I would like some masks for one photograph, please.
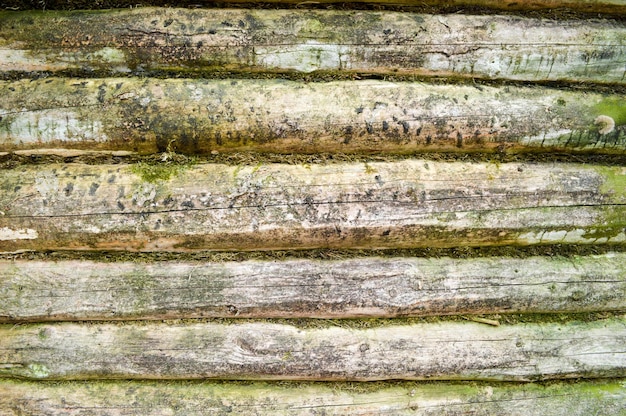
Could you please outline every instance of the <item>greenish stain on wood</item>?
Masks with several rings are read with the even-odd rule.
[[[262,414],[285,415],[310,415],[313,411],[331,415],[392,412],[399,415],[425,416],[434,414],[456,416],[469,413],[485,415],[490,414],[504,414],[518,416],[538,415],[551,416],[561,415],[565,409],[571,416],[586,416],[590,414],[618,414],[624,399],[625,381],[618,380],[516,384],[451,382],[447,383],[382,382],[357,383],[257,382],[178,382],[130,381],[60,382],[36,383],[24,381],[0,380],[0,405],[9,412],[44,413],[52,416],[63,415],[67,407],[80,408],[82,413],[90,416],[101,411],[127,410],[128,398],[133,398],[136,412],[156,412],[175,415],[204,415],[208,411],[216,415],[239,414],[246,416]]]
[[[623,84],[623,66],[619,63],[626,52],[623,46],[626,30],[618,21],[591,21],[534,19],[504,16],[438,15],[366,11],[309,10],[305,13],[291,10],[197,10],[140,8],[135,10],[60,12],[51,15],[29,12],[0,15],[0,22],[7,30],[0,42],[7,48],[0,51],[5,63],[1,67],[7,74],[49,71],[119,74],[153,75],[165,70],[189,76],[223,71],[312,73],[316,71],[347,72],[357,74],[403,74],[423,76],[442,76],[530,81],[587,81],[603,83]]]

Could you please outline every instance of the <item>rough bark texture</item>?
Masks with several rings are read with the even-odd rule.
[[[277,262],[259,261],[216,263],[165,262],[153,263],[101,263],[86,261],[41,262],[37,261],[0,261],[0,321],[18,322],[23,321],[192,318],[203,317],[230,317],[339,318],[511,312],[576,312],[626,309],[626,253],[612,253],[607,255],[566,258],[548,258],[538,257],[523,259],[489,258],[480,259],[420,258],[359,258],[341,261],[298,260]]]
[[[52,416],[143,415],[253,415],[378,415],[383,414],[425,416],[459,416],[463,415],[504,416],[560,416],[619,415],[623,411],[626,398],[626,385],[623,380],[591,382],[514,385],[452,383],[421,384],[406,382],[374,387],[340,383],[326,385],[319,383],[278,384],[257,382],[244,385],[228,383],[162,383],[146,382],[36,383],[2,380],[0,384],[0,416],[48,415]]]
[[[356,0],[350,3],[380,4],[386,6],[415,7],[418,11],[425,6],[440,8],[449,13],[479,10],[485,12],[485,8],[496,10],[524,12],[533,11],[539,11],[547,9],[556,9],[554,15],[570,16],[572,12],[594,13],[597,17],[606,14],[618,15],[626,13],[626,3],[622,0]],[[266,3],[301,4],[305,7],[308,3],[297,0],[268,0]],[[319,0],[312,4],[331,4],[335,3],[346,4],[337,0]],[[229,0],[229,3],[245,3],[249,0]]]
[[[451,13],[475,11],[485,13],[490,11],[494,14],[497,10],[523,12],[530,12],[537,11],[546,15],[567,18],[574,16],[580,17],[579,13],[593,13],[591,17],[606,15],[611,16],[626,12],[626,6],[622,0],[355,0],[348,3],[336,0],[321,0],[312,2],[297,0],[267,0],[261,4],[261,8],[273,3],[276,8],[278,4],[297,5],[299,9],[310,10],[311,6],[327,5],[338,4],[340,9],[352,8],[363,9],[357,3],[364,3],[370,6],[377,5],[405,10],[436,10],[442,13]],[[6,10],[72,10],[89,8],[98,10],[120,8],[120,9],[153,6],[163,6],[170,7],[170,3],[165,0],[147,0],[137,3],[132,0],[102,0],[97,2],[87,3],[81,0],[46,0],[45,3],[26,0],[4,0],[0,7]],[[249,0],[232,0],[222,3],[218,3],[208,0],[183,0],[176,2],[176,6],[192,8],[211,7],[227,7],[234,6],[239,7],[242,2],[248,6],[252,4]],[[557,9],[553,11],[544,9]]]
[[[506,380],[525,381],[569,378],[626,377],[626,321],[623,317],[587,323],[573,322],[562,324],[523,324],[496,327],[472,322],[447,322],[361,329],[334,327],[315,329],[298,328],[290,325],[261,322],[251,323],[201,323],[179,324],[125,323],[120,325],[63,323],[51,325],[0,326],[0,376],[33,379],[195,379],[348,380],[364,381],[396,379],[421,380]]]
[[[323,83],[307,83],[279,80],[208,80],[135,78],[79,79],[51,78],[37,81],[28,80],[0,82],[0,150],[61,147],[85,149],[126,150],[148,153],[168,150],[189,153],[207,153],[216,151],[251,150],[286,153],[295,152],[377,152],[410,153],[445,151],[555,151],[610,153],[624,153],[626,146],[626,108],[624,95],[566,91],[537,87],[493,87],[373,81],[342,81]]]
[[[115,73],[139,73],[164,70],[180,72],[209,71],[285,71],[310,72],[318,70],[427,75],[436,75],[531,81],[584,81],[624,83],[626,51],[626,25],[617,21],[555,21],[504,16],[433,15],[361,11],[242,10],[203,10],[138,8],[134,10],[39,13],[31,12],[0,14],[0,71],[73,71]]]
[[[385,2],[400,4],[418,4],[439,5],[443,4],[463,6],[491,7],[506,10],[532,10],[548,8],[568,8],[585,12],[608,13],[626,13],[626,3],[622,0],[444,0],[419,0],[419,4],[416,0],[375,0],[381,2]],[[278,0],[282,2],[286,0]]]
[[[335,248],[452,247],[464,245],[623,243],[626,239],[624,228],[626,219],[626,168],[587,165],[447,163],[418,160],[384,163],[341,163],[321,165],[283,165],[231,166],[212,164],[188,166],[99,165],[93,166],[74,164],[27,166],[5,171],[0,176],[0,251],[11,251],[23,249],[95,249],[156,251],[292,249],[326,247]]]

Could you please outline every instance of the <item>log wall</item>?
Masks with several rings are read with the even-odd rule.
[[[459,259],[411,257],[359,257],[346,260],[305,260],[221,262],[194,261],[130,262],[60,261],[56,262],[15,260],[0,262],[0,293],[7,302],[0,306],[0,321],[11,322],[78,320],[213,318],[336,318],[423,316],[449,314],[579,312],[626,310],[626,300],[623,296],[626,284],[626,257],[622,252],[604,255],[555,258],[538,256],[520,259],[501,257]]]
[[[399,2],[342,6],[279,3],[280,8],[143,8],[41,12],[19,3],[0,12],[0,415],[220,414],[577,415],[624,413],[626,366],[626,112],[624,3],[616,0],[590,0]],[[49,1],[48,8],[71,8]]]
[[[44,80],[0,82],[0,92],[4,96],[0,124],[0,150],[56,148],[118,150],[145,153],[173,151],[191,154],[209,154],[213,152],[251,151],[285,153],[309,153],[322,152],[414,154],[443,151],[470,152],[537,152],[556,151],[623,155],[626,149],[626,112],[623,105],[625,94],[567,91],[541,87],[503,87],[456,85],[431,85],[417,82],[347,81],[308,83],[280,80],[225,80],[109,78],[105,79],[48,78]]]

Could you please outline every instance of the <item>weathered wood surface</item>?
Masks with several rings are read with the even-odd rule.
[[[466,245],[625,243],[626,212],[626,168],[575,164],[473,163],[406,160],[394,162],[364,163],[340,163],[321,165],[283,165],[231,166],[216,164],[199,164],[175,169],[171,166],[57,164],[24,166],[2,172],[0,176],[0,251],[61,249],[155,251],[294,249],[326,247],[333,248],[454,247]]]
[[[623,413],[626,396],[626,385],[624,380],[590,382],[512,385],[492,384],[445,383],[422,384],[407,382],[376,386],[335,383],[329,385],[308,383],[280,384],[257,382],[244,385],[231,383],[182,383],[178,382],[164,383],[127,381],[107,382],[92,382],[40,383],[0,380],[0,416],[49,415],[80,416],[112,415],[233,415],[370,415],[391,414],[395,415],[440,416],[482,415],[487,416],[561,416],[618,415]]]
[[[85,324],[63,323],[46,325],[0,326],[0,376],[33,379],[197,379],[345,380],[363,381],[393,379],[480,380],[524,381],[573,378],[626,377],[626,320],[622,317],[586,323],[582,322],[508,325],[496,327],[472,322],[448,322],[392,326],[364,329],[334,327],[320,328],[300,328],[286,324],[255,322],[165,324],[161,323]]]
[[[554,9],[554,15],[568,16],[568,11],[588,13],[593,13],[598,15],[609,14],[626,14],[626,3],[622,0],[444,0],[356,0],[349,3],[380,4],[384,6],[416,7],[418,9],[428,6],[436,8],[441,8],[449,12],[463,12],[479,10],[484,12],[486,8],[497,10],[525,12],[530,11],[539,11],[547,9]],[[268,0],[267,3],[300,4],[305,7],[309,4],[319,4],[346,3],[336,0],[317,0],[313,3],[302,2],[301,0]],[[248,0],[229,0],[229,3],[246,3]]]
[[[101,263],[89,261],[6,261],[0,262],[0,322],[67,320],[154,319],[212,317],[338,318],[416,316],[450,314],[514,312],[576,312],[626,309],[626,253],[610,253],[605,255],[564,258],[535,257],[522,259],[490,258],[468,259],[433,258],[360,258],[338,261],[309,260],[228,262],[224,263],[178,262],[134,263],[127,262]]]
[[[492,87],[373,81],[342,81],[323,83],[307,83],[279,80],[203,80],[118,78],[108,79],[51,79],[0,82],[0,150],[54,147],[140,151],[146,153],[169,150],[192,153],[208,153],[213,151],[250,150],[277,152],[383,152],[406,153],[441,151],[485,151],[497,149],[514,151],[563,150],[574,152],[624,153],[626,147],[626,96],[619,94],[606,95],[541,88]]]
[[[618,21],[584,20],[556,21],[505,16],[436,15],[359,11],[246,10],[199,10],[156,8],[138,8],[133,10],[38,13],[32,11],[0,14],[0,71],[51,71],[66,70],[114,74],[164,70],[181,72],[238,70],[243,71],[286,71],[311,72],[315,70],[453,76],[532,81],[584,81],[625,83],[626,24]]]
[[[541,11],[552,16],[571,17],[573,13],[585,13],[617,15],[626,12],[626,5],[623,0],[444,0],[357,0],[347,3],[336,0],[321,0],[312,2],[297,0],[266,0],[263,4],[278,3],[296,5],[300,8],[307,10],[312,6],[323,4],[329,5],[335,3],[341,4],[341,8],[352,7],[359,3],[373,5],[377,4],[383,7],[399,7],[403,10],[424,10],[425,5],[428,9],[451,13],[473,11],[477,10],[484,13],[490,9],[494,10],[517,11],[521,12],[530,11]],[[161,6],[169,4],[161,0],[150,0],[137,4],[130,0],[117,0],[88,4],[79,1],[57,0],[48,0],[44,3],[33,3],[27,0],[6,0],[1,4],[4,10],[65,10],[83,9],[87,7],[94,9],[129,8],[148,6],[152,5]],[[206,7],[215,7],[218,3],[202,0],[191,1],[190,0],[175,3],[181,7],[195,8]],[[225,3],[219,3],[222,7],[239,3],[251,4],[249,0],[230,0]],[[544,9],[557,9],[547,11]]]
[[[448,5],[467,6],[488,7],[507,10],[533,10],[549,8],[568,8],[574,10],[586,12],[605,13],[626,13],[626,3],[622,0],[444,0],[374,0],[374,2],[404,4],[422,4],[438,6],[444,4]],[[286,0],[278,0],[283,3]],[[328,0],[320,0],[323,2]]]

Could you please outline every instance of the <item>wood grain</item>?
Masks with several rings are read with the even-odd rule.
[[[339,380],[365,381],[395,379],[422,380],[500,380],[523,381],[571,378],[626,377],[626,322],[623,317],[586,323],[574,322],[559,324],[523,324],[496,327],[472,322],[448,322],[392,326],[364,329],[334,327],[322,328],[299,328],[291,325],[265,322],[164,324],[160,323],[88,324],[61,323],[48,325],[0,326],[0,376],[33,379],[194,379]]]
[[[474,163],[406,160],[396,162],[237,166],[202,164],[187,166],[160,166],[63,164],[23,166],[0,174],[0,250],[48,249],[160,251],[234,250],[335,248],[453,247],[467,245],[625,243],[625,168],[570,164]]]
[[[466,259],[436,258],[359,258],[337,261],[296,260],[211,263],[197,262],[165,262],[149,263],[73,261],[48,262],[36,261],[0,261],[0,321],[9,322],[67,320],[152,319],[215,317],[282,318],[341,318],[415,316],[476,313],[578,312],[626,309],[626,253],[610,253],[605,255],[564,258],[535,257],[522,259],[492,258]]]
[[[151,71],[173,71],[187,73],[206,71],[348,71],[358,73],[432,75],[529,81],[588,81],[608,83],[624,83],[624,60],[626,56],[626,25],[618,21],[600,20],[555,20],[524,18],[513,16],[434,15],[367,11],[257,10],[227,9],[196,10],[163,8],[138,8],[114,11],[84,11],[45,13],[26,12],[1,14],[0,21],[3,29],[0,39],[0,71],[71,71],[139,74]]]
[[[39,80],[0,81],[0,150],[71,148],[90,150],[122,150],[146,153],[173,151],[193,154],[249,150],[284,153],[334,152],[360,153],[385,152],[411,154],[424,152],[519,151],[553,151],[611,153],[623,154],[626,149],[626,111],[624,95],[569,91],[538,87],[439,85],[407,82],[399,83],[372,80],[313,83],[279,80],[214,80],[130,78],[83,79],[50,78]]]
[[[593,414],[617,415],[622,411],[626,395],[623,380],[592,382],[511,385],[507,384],[432,383],[422,384],[408,382],[374,386],[351,383],[308,383],[280,384],[257,382],[243,385],[238,383],[166,383],[119,381],[113,382],[88,382],[42,383],[2,380],[0,384],[0,416],[46,415],[57,416],[137,415],[233,415],[251,416],[266,415],[362,415],[383,414],[423,416],[499,415],[516,416],[560,416],[566,413],[571,416],[587,416]]]
[[[621,0],[444,0],[355,0],[354,4],[363,3],[394,7],[401,7],[406,10],[423,10],[426,6],[449,13],[466,13],[474,11],[497,13],[498,11],[524,13],[537,11],[545,12],[554,16],[566,19],[577,13],[592,13],[596,16],[625,14],[626,10],[626,4]],[[309,3],[298,0],[268,0],[267,3],[284,4],[298,4],[305,8],[309,5],[326,4],[342,4],[337,0],[320,0],[313,3]],[[246,0],[229,0],[229,3],[246,3]]]

